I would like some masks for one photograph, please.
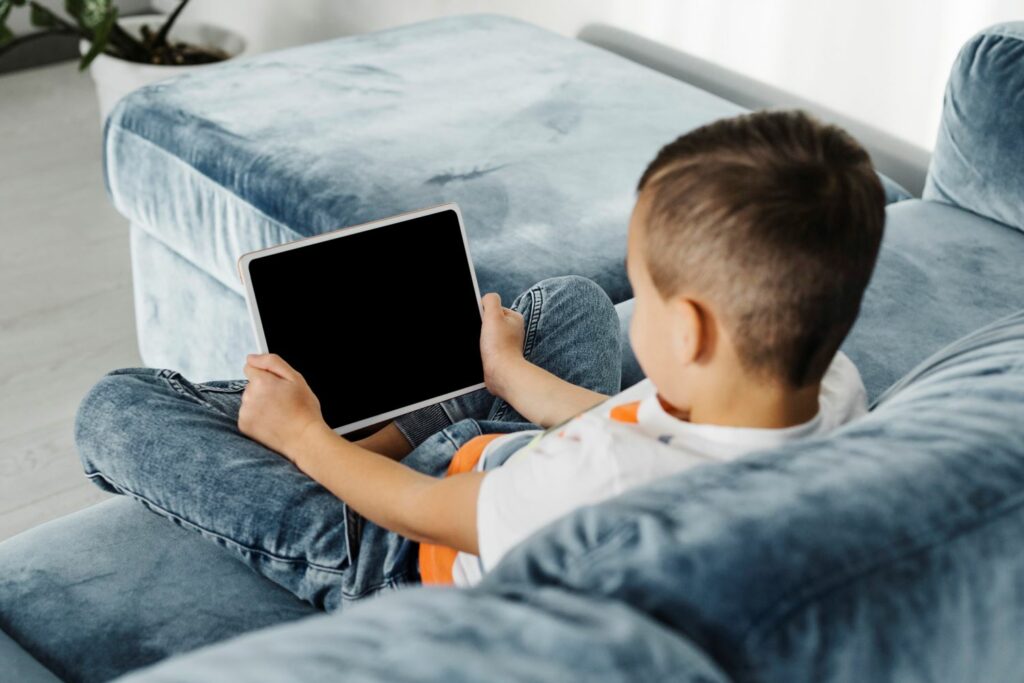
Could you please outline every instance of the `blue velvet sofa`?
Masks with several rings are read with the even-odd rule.
[[[725,465],[704,467],[567,516],[527,540],[472,590],[421,588],[377,598],[342,614],[324,615],[244,567],[217,546],[121,498],[106,502],[0,542],[0,678],[5,680],[146,681],[466,680],[895,681],[1009,681],[1024,672],[1024,554],[1018,549],[1024,526],[1024,270],[1024,23],[994,26],[966,44],[949,79],[942,124],[923,198],[914,200],[892,183],[883,253],[846,351],[860,367],[875,405],[870,415],[830,436]],[[689,128],[740,111],[739,106],[595,48],[506,18],[474,15],[263,55],[146,88],[123,101],[108,121],[105,139],[108,187],[131,230],[140,349],[147,364],[179,368],[194,378],[234,377],[252,343],[233,263],[243,251],[442,201],[461,203],[482,287],[509,296],[541,277],[577,272],[597,280],[618,303],[624,326],[631,308],[621,260],[633,186],[657,147]],[[627,347],[624,383],[640,377]]]

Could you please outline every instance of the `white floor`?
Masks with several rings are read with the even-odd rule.
[[[96,502],[106,497],[83,477],[73,443],[73,418],[80,398],[103,373],[114,367],[140,365],[134,334],[127,221],[111,207],[103,186],[100,124],[91,81],[70,62],[0,77],[0,539]]]

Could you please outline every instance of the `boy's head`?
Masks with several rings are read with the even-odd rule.
[[[884,225],[884,192],[866,151],[838,127],[825,125],[800,111],[769,111],[721,120],[690,132],[664,147],[642,176],[630,229],[627,269],[637,301],[630,335],[639,363],[669,403],[688,407],[704,382],[725,371],[788,390],[817,385],[855,320],[877,256]]]

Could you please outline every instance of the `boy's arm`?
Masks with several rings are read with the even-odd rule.
[[[544,428],[559,424],[604,401],[607,396],[572,384],[531,363],[520,356],[519,360],[508,362],[504,371],[508,375],[507,383],[488,385],[489,390],[496,395],[500,396],[529,421]]]
[[[491,393],[504,399],[530,422],[546,428],[560,423],[602,402],[607,396],[572,384],[529,362],[523,357],[524,323],[522,314],[502,307],[498,294],[490,293],[482,298],[483,320],[480,345],[486,385]]]
[[[299,468],[369,520],[413,540],[443,545],[477,555],[476,502],[483,473],[467,473],[439,479],[422,474],[383,455],[369,451],[335,434],[322,419],[318,401],[301,375],[275,354],[251,355],[244,370],[249,382],[243,394],[237,425],[243,433],[285,456]]]
[[[286,455],[300,469],[369,520],[414,541],[442,545],[464,552],[478,554],[476,515],[477,498],[484,472],[471,472],[438,479],[418,472],[385,456],[364,449],[325,428],[308,435]]]

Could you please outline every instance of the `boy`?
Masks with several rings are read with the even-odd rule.
[[[250,356],[244,371],[249,383],[192,384],[172,371],[118,371],[104,379],[83,402],[78,422],[78,442],[87,474],[105,488],[134,495],[152,509],[233,549],[251,566],[313,603],[331,608],[383,589],[416,581],[470,585],[534,530],[572,510],[702,463],[722,461],[828,431],[866,412],[866,396],[855,366],[837,350],[855,319],[876,258],[884,223],[884,194],[866,153],[848,135],[798,112],[763,112],[722,120],[694,131],[664,147],[643,175],[629,230],[626,268],[636,299],[629,337],[647,379],[609,399],[619,388],[618,323],[612,304],[594,284],[577,277],[544,281],[504,309],[495,294],[485,295],[481,347],[487,391],[405,416],[358,443],[339,437],[322,421],[317,400],[300,375],[274,354]]]

